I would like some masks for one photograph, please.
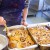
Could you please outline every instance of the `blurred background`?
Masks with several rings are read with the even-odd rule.
[[[27,21],[29,24],[38,23],[46,22],[50,22],[50,0],[30,0],[29,9],[29,11]]]

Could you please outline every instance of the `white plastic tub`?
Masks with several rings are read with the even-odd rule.
[[[8,41],[7,37],[3,36],[5,35],[0,34],[0,50],[1,50],[8,46]]]

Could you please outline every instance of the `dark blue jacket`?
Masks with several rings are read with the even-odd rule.
[[[7,25],[11,25],[9,26],[15,25],[19,25],[21,22],[21,17],[22,19],[21,15],[22,11],[24,8],[25,4],[25,0],[2,0],[2,2],[0,6],[0,15],[4,17],[4,18],[7,22]]]

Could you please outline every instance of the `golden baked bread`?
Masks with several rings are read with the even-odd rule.
[[[28,29],[33,38],[35,38],[38,44],[50,44],[50,31],[47,27],[46,29],[46,26],[38,26],[29,28]]]
[[[7,45],[11,48],[16,48],[17,46],[17,45],[16,41],[12,41],[14,40],[10,41],[9,40],[9,45]]]
[[[8,36],[9,42],[9,47],[12,48],[22,48],[33,45],[34,44],[34,40],[33,42],[31,38],[30,36],[31,35],[29,35],[27,30],[23,28],[19,28],[21,29],[14,29],[10,30],[11,36]]]

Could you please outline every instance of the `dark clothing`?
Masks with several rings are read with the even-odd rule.
[[[0,5],[0,16],[3,16],[7,23],[7,25],[11,26],[14,25],[19,25],[21,22],[22,15],[20,14],[22,14],[22,10],[26,7],[28,7],[28,0],[2,0],[1,4]]]

